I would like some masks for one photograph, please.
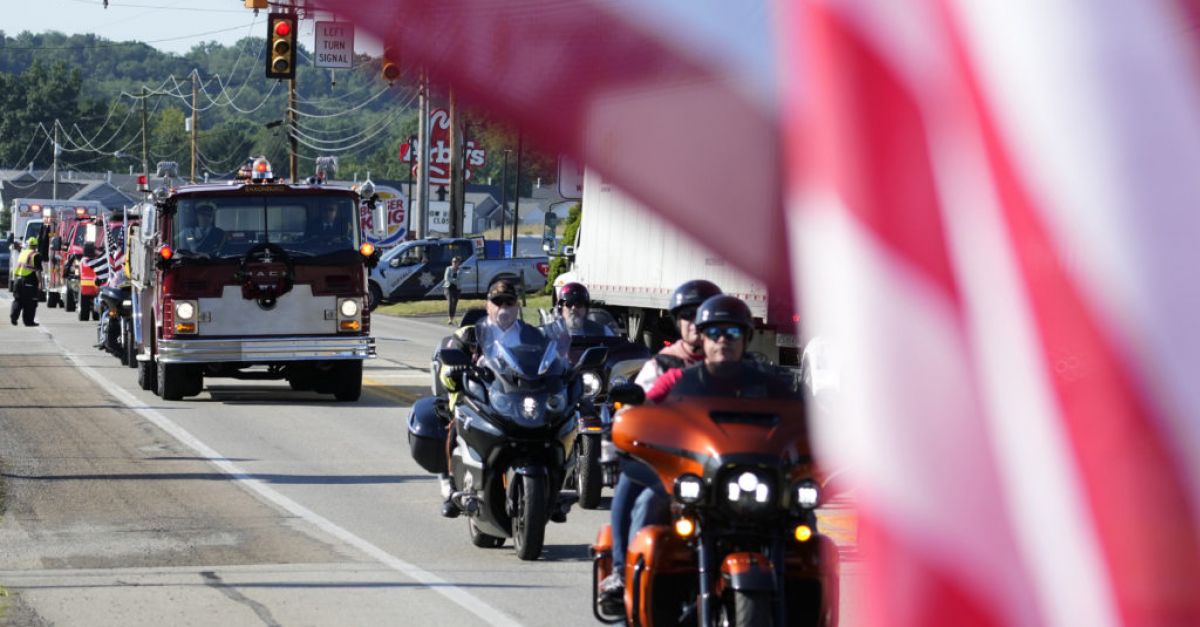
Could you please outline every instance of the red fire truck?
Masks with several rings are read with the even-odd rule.
[[[51,237],[48,249],[47,270],[44,274],[45,290],[47,294],[47,306],[51,308],[63,305],[68,312],[79,310],[79,320],[86,320],[94,315],[92,306],[97,292],[94,273],[81,261],[86,257],[94,256],[99,229],[97,223],[98,213],[102,207],[97,203],[87,205],[69,206],[56,206],[49,209],[52,213],[50,227]]]
[[[361,235],[358,194],[351,189],[317,184],[288,184],[274,177],[266,158],[258,158],[244,177],[228,185],[208,184],[159,189],[140,209],[141,224],[130,231],[129,250],[137,365],[140,385],[170,401],[201,393],[204,378],[286,379],[293,389],[331,394],[341,401],[356,401],[361,394],[363,361],[376,355],[366,301],[368,270],[379,257]],[[172,164],[160,164],[159,176],[174,176]]]

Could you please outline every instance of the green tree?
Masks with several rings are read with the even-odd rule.
[[[579,202],[570,207],[567,218],[563,223],[563,233],[558,253],[562,253],[562,248],[569,245],[573,247],[580,225],[583,208]],[[569,270],[569,260],[562,256],[555,256],[551,261],[544,293],[553,294],[553,281],[561,274]]]

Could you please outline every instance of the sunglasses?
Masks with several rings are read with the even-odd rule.
[[[496,297],[498,298],[493,298],[489,301],[500,307],[503,307],[516,305],[517,301],[515,297]]]
[[[703,331],[703,335],[713,341],[718,341],[722,336],[731,341],[743,339],[743,332],[742,327],[734,326],[708,326]]]
[[[563,301],[563,306],[569,308],[575,308],[588,307],[588,303],[584,301]]]
[[[695,320],[697,313],[697,308],[688,308],[679,311],[675,315],[675,319],[691,322]]]

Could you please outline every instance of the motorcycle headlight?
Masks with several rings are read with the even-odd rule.
[[[685,504],[693,504],[702,500],[704,491],[704,483],[701,478],[693,474],[684,474],[677,478],[674,484],[674,495],[676,499]]]
[[[595,397],[601,391],[602,385],[601,379],[595,372],[589,371],[585,371],[582,375],[583,392],[586,397],[591,398]]]
[[[527,396],[522,399],[520,410],[522,416],[528,420],[532,420],[536,419],[538,415],[539,405],[537,398],[531,396]]]
[[[555,413],[561,412],[566,408],[567,400],[567,393],[565,389],[552,395],[546,400],[546,408]]]
[[[803,509],[809,510],[814,509],[820,504],[820,489],[817,483],[811,480],[806,479],[795,484],[793,491],[796,505]]]
[[[343,318],[352,318],[358,315],[360,308],[358,301],[355,299],[342,299],[339,304],[339,311]]]
[[[771,485],[752,471],[744,471],[737,474],[728,482],[726,496],[730,502],[745,504],[756,504],[760,505],[769,502],[771,495]]]
[[[191,321],[195,319],[197,309],[196,304],[190,301],[177,301],[175,304],[175,316],[177,320],[184,321]]]

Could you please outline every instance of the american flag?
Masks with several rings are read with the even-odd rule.
[[[124,223],[115,221],[106,221],[103,248],[103,254],[87,263],[97,272],[97,283],[103,285],[114,285],[118,283],[123,271],[125,255],[125,248],[124,244],[125,232]],[[116,272],[111,272],[113,268],[117,268]]]
[[[795,288],[805,336],[822,335],[846,364],[839,404],[817,424],[822,454],[854,479],[860,508],[863,569],[869,581],[865,624],[875,626],[983,625],[1086,626],[1200,625],[1200,388],[1190,380],[1200,371],[1200,289],[1193,275],[1200,266],[1200,6],[1187,0],[784,0],[758,2],[589,0],[322,0],[318,3],[354,20],[475,103],[514,122],[546,147],[573,153],[734,263],[779,291]]]
[[[106,254],[102,254],[92,258],[85,260],[86,265],[92,268],[95,273],[97,285],[107,285],[110,274],[110,264]]]

